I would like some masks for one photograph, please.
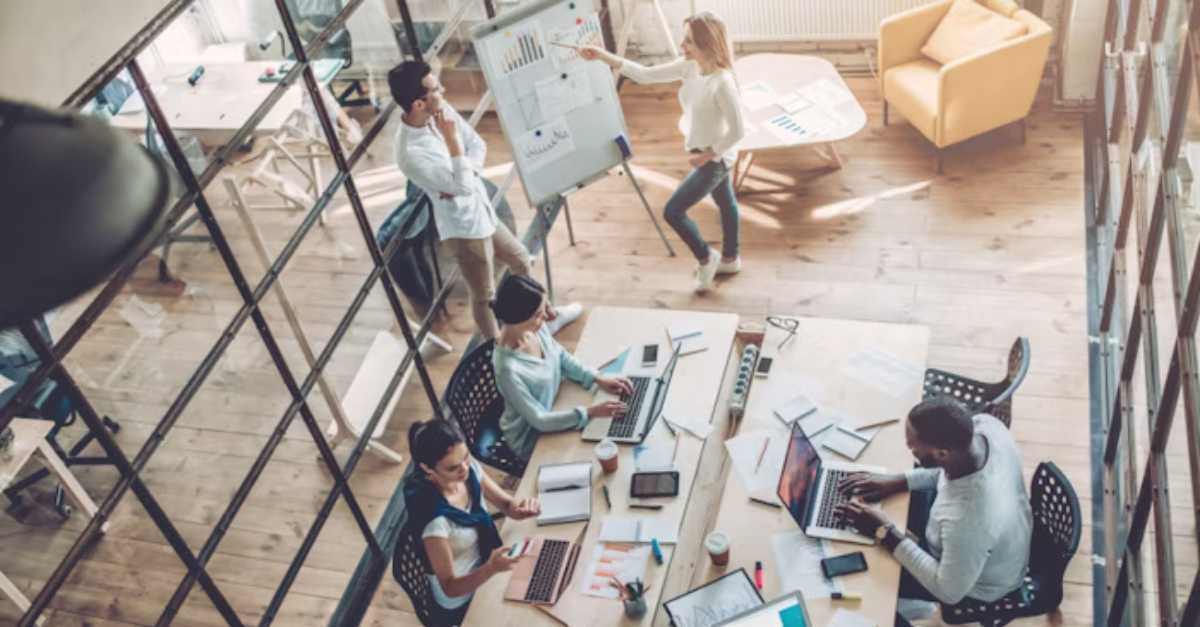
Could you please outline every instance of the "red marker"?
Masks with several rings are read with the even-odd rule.
[[[762,590],[764,585],[763,580],[763,565],[761,561],[756,561],[755,566],[755,572],[754,576],[756,585],[759,590]]]

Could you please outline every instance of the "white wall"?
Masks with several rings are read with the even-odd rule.
[[[48,106],[57,106],[114,54],[146,23],[167,4],[169,0],[120,0],[120,11],[115,6],[101,7],[97,4],[115,4],[115,0],[98,3],[94,0],[1,0],[0,5],[0,84],[0,97],[33,102]],[[186,25],[194,17],[186,13],[172,25],[170,38],[165,34],[161,39],[173,53],[182,54],[205,43],[196,31]]]

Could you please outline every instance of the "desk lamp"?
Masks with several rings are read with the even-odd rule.
[[[166,165],[120,131],[95,118],[68,111],[56,111],[0,99],[0,329],[9,328],[73,299],[105,279],[148,242],[156,240],[164,231],[166,209],[170,196],[170,179]]]

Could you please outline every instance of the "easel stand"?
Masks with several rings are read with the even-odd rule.
[[[403,356],[403,348],[391,333],[381,330],[348,390],[345,403],[356,408],[374,406],[376,396],[369,399],[357,398],[380,392],[384,387],[363,384],[367,378],[379,375],[390,378],[396,367],[388,368],[386,357],[397,351]],[[332,449],[345,440],[357,441],[363,433],[348,417],[338,396],[321,372],[316,380],[334,420],[326,431]],[[260,262],[270,268],[271,260],[261,233],[248,212],[239,184],[232,178],[225,178],[224,182]],[[272,289],[310,368],[315,368],[316,358],[293,306],[284,288],[281,277],[275,281]],[[390,462],[402,463],[403,457],[397,452],[374,439],[385,430],[387,413],[368,443],[367,450]],[[422,358],[429,359],[434,353],[443,354],[453,351],[452,344],[429,332],[420,348]],[[368,422],[370,410],[352,412],[361,424]],[[412,372],[411,364],[404,374],[398,390],[402,390]],[[390,412],[399,398],[398,392],[389,400],[386,411]],[[380,336],[388,336],[390,343]]]
[[[649,3],[662,32],[663,40],[667,42],[672,58],[679,57],[679,51],[674,41],[659,0],[625,0],[622,4],[622,14],[623,22],[617,42],[616,55],[623,58],[626,54],[628,45],[632,36],[635,14],[640,6]],[[615,74],[619,76],[619,70],[614,70]]]

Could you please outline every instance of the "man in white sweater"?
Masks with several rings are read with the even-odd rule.
[[[908,528],[910,536],[900,531],[878,507],[853,500],[840,510],[863,534],[876,537],[904,567],[900,588],[900,597],[956,604],[969,597],[982,601],[995,601],[1021,586],[1027,566],[1032,530],[1032,515],[1022,471],[1021,455],[1009,430],[995,417],[984,414],[972,416],[969,410],[951,397],[938,397],[918,403],[908,414],[905,439],[921,467],[897,475],[855,475],[843,482],[843,490],[866,501],[877,501],[895,494],[912,491]]]

